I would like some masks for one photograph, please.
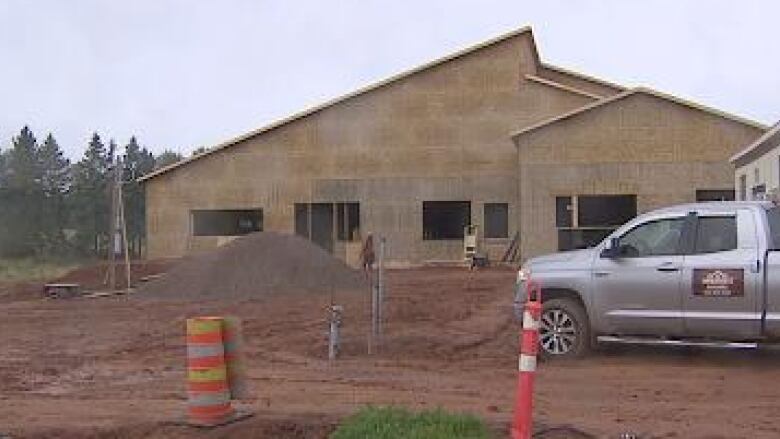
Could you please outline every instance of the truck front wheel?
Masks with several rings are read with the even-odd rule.
[[[587,352],[590,346],[590,330],[587,315],[581,304],[577,301],[569,298],[555,298],[543,302],[539,332],[540,354],[543,359],[565,359],[581,357]]]

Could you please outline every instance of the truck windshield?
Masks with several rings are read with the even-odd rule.
[[[770,228],[770,231],[772,239],[772,246],[773,250],[780,250],[780,207],[774,207],[767,210],[767,216]]]

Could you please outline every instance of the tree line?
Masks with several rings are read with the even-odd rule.
[[[137,182],[138,178],[158,168],[182,159],[178,153],[166,151],[156,156],[140,145],[134,135],[121,149],[112,139],[105,143],[97,132],[92,135],[80,160],[71,163],[51,133],[41,142],[26,125],[12,140],[10,147],[0,150],[0,257],[12,258],[31,257],[45,259],[72,257],[102,257],[106,255],[110,235],[111,187],[114,169],[121,174],[129,250],[134,257],[141,256],[145,242],[145,200],[142,186]]]

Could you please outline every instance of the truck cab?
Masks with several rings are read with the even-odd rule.
[[[658,210],[639,216],[616,230],[594,248],[534,258],[526,262],[518,274],[516,302],[519,307],[524,300],[525,280],[532,278],[541,284],[544,303],[540,332],[541,352],[548,356],[576,356],[584,352],[596,341],[652,342],[680,344],[754,342],[780,337],[780,255],[780,210],[769,202],[716,202],[682,205]]]

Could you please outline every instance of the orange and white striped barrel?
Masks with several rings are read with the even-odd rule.
[[[519,370],[514,418],[511,433],[512,439],[531,439],[533,422],[532,420],[534,379],[536,369],[539,340],[539,332],[542,307],[541,289],[538,283],[529,280],[527,290],[527,300],[524,308],[519,361]]]
[[[190,425],[203,426],[216,426],[230,421],[234,414],[231,401],[223,340],[223,317],[198,317],[188,319],[186,324],[187,352],[188,416]]]
[[[223,334],[222,334],[229,390],[232,398],[237,399],[244,399],[249,397],[249,393],[243,356],[243,345],[244,343],[241,328],[241,320],[236,317],[225,317],[223,320]]]

